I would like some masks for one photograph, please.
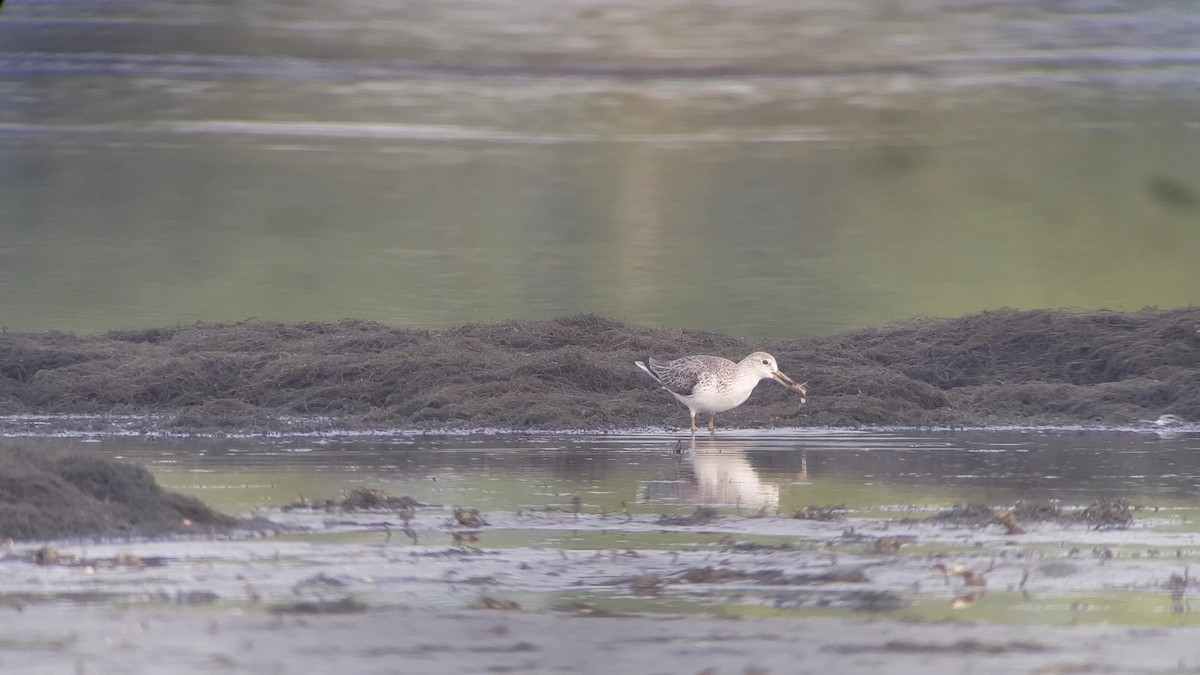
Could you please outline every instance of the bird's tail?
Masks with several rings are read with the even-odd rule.
[[[659,377],[652,369],[650,365],[652,361],[649,357],[644,361],[635,361],[635,365],[645,372],[661,385],[661,381]]]

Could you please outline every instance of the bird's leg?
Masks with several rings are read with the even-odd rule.
[[[715,413],[711,413],[709,422],[708,427],[710,434],[715,434]]]
[[[691,432],[693,436],[694,436],[698,428],[695,421],[695,415],[694,411],[691,415]]]

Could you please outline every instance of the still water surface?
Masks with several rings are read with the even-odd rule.
[[[1164,438],[1154,433],[1016,432],[897,433],[836,431],[746,432],[697,441],[695,449],[671,436],[487,436],[340,438],[117,438],[79,439],[33,438],[4,441],[27,447],[66,447],[147,464],[166,488],[197,496],[219,509],[238,515],[303,499],[338,499],[357,486],[377,488],[426,503],[505,511],[568,507],[577,495],[588,510],[664,512],[707,505],[792,512],[809,505],[843,503],[857,511],[913,506],[930,510],[968,501],[1002,506],[1017,501],[1059,500],[1068,505],[1085,505],[1100,497],[1121,497],[1147,505],[1200,507],[1200,437],[1187,434]]]
[[[6,2],[0,20],[0,324],[11,330],[94,330],[253,318],[290,321],[359,317],[420,328],[591,311],[644,323],[774,337],[829,333],[915,315],[952,315],[1003,306],[1135,309],[1193,304],[1200,293],[1193,262],[1200,254],[1200,17],[1187,2],[1106,3],[817,2],[507,3],[474,2],[200,3],[169,0]]]

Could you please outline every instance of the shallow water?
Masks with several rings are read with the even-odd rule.
[[[1190,305],[1200,289],[1191,263],[1200,253],[1194,224],[1200,199],[1198,18],[1186,3],[967,2],[717,3],[402,3],[350,0],[336,6],[263,0],[250,6],[166,0],[6,2],[0,21],[0,320],[9,330],[89,331],[219,320],[333,320],[349,316],[420,328],[595,311],[636,322],[774,337],[829,333],[916,315],[952,315],[1004,306],[1132,309]]]
[[[263,438],[160,438],[26,439],[8,441],[28,446],[73,447],[146,464],[165,487],[200,497],[219,510],[241,514],[263,505],[278,505],[299,499],[336,499],[357,486],[377,488],[426,503],[511,511],[567,506],[578,495],[589,509],[619,512],[622,503],[642,513],[709,505],[792,511],[808,505],[847,501],[857,509],[911,505],[934,507],[970,502],[994,504],[1052,499],[1083,504],[1104,495],[1155,505],[1200,505],[1200,435],[1189,433],[1055,431],[867,432],[837,430],[728,431],[711,439],[701,433],[693,446],[685,435],[489,435]]]
[[[676,452],[677,441],[671,437],[453,436],[444,438],[402,437],[392,439],[340,440],[317,438],[265,440],[253,439],[181,441],[98,439],[91,444],[98,453],[147,463],[165,486],[200,495],[217,508],[238,511],[295,500],[301,495],[310,499],[336,498],[356,485],[375,487],[430,503],[467,505],[488,510],[511,510],[565,506],[578,494],[590,506],[619,511],[622,501],[635,508],[667,504],[719,503],[736,504],[740,495],[758,507],[765,500],[777,503],[780,486],[796,479],[801,465],[760,476],[747,453],[753,448],[779,452],[790,463],[799,462],[788,441],[773,449],[770,440],[699,442],[696,452]],[[739,487],[723,495],[717,478],[726,476]],[[58,445],[60,440],[30,439],[20,443]],[[820,440],[836,444],[836,433]]]
[[[34,577],[10,576],[0,595],[92,602],[161,603],[193,591],[211,594],[218,605],[245,608],[288,601],[316,577],[327,595],[349,594],[377,607],[463,608],[487,594],[517,601],[526,609],[547,609],[578,601],[613,612],[759,616],[848,616],[866,611],[899,618],[964,619],[1007,625],[1089,623],[1172,625],[1191,622],[1189,584],[1174,598],[1168,584],[1200,561],[1200,436],[1126,432],[1024,431],[1000,432],[870,432],[794,430],[756,433],[731,430],[691,446],[670,435],[305,438],[29,438],[4,441],[27,447],[67,447],[145,463],[166,488],[193,495],[228,513],[264,516],[285,532],[243,541],[59,543],[55,547],[86,559],[131,551],[141,558],[167,560],[160,568],[81,572],[78,567],[44,568]],[[1129,528],[1098,529],[1059,523],[1023,523],[1024,533],[1009,535],[998,525],[931,524],[923,519],[954,504],[981,503],[1005,509],[1020,501],[1055,501],[1070,510],[1118,496],[1136,506]],[[355,487],[376,488],[422,501],[408,530],[393,511],[281,510],[287,504],[339,499]],[[486,521],[477,542],[455,542],[451,506],[478,509]],[[951,604],[979,591],[935,570],[937,564],[965,567],[987,575],[987,593],[958,609]],[[748,578],[683,584],[672,581],[686,569],[732,569]],[[863,580],[783,581],[754,577],[774,570],[790,575],[862,572]],[[845,520],[823,522],[790,518],[805,506],[845,506]],[[718,507],[719,519],[696,525],[665,523],[664,515],[689,514],[699,505]],[[880,537],[899,537],[899,550],[874,549]],[[658,577],[648,593],[629,580]]]

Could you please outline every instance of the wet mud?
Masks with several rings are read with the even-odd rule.
[[[428,612],[397,607],[342,615],[262,615],[198,610],[180,612],[156,607],[83,608],[64,616],[49,607],[29,608],[7,634],[7,661],[50,674],[78,664],[78,671],[132,675],[160,673],[165,662],[177,673],[310,673],[325,666],[368,675],[414,670],[432,675],[474,673],[652,674],[671,673],[734,675],[798,673],[876,674],[881,673],[983,674],[1042,673],[1190,673],[1195,664],[1194,629],[1137,630],[1108,626],[994,628],[990,626],[888,622],[865,618],[738,620],[708,617],[657,618],[584,613],[471,610]]]
[[[850,513],[840,521],[742,515],[718,508],[696,521],[665,521],[657,515],[555,511],[478,513],[469,509],[424,505],[375,491],[373,507],[360,505],[361,495],[317,508],[267,508],[262,515],[286,531],[309,533],[305,538],[61,543],[50,560],[45,546],[19,546],[0,557],[0,614],[15,618],[0,649],[0,665],[47,673],[66,664],[93,672],[149,673],[169,662],[175,672],[305,672],[339,663],[355,672],[393,672],[401,664],[431,673],[489,672],[640,673],[685,672],[1130,672],[1174,672],[1192,667],[1196,656],[1190,607],[1197,588],[1187,569],[1195,555],[1191,534],[1175,532],[1172,518],[1138,512],[1131,530],[1099,529],[1057,517],[1028,521],[1029,532],[1016,536],[967,507],[921,519],[864,517]],[[1133,629],[1111,624],[1097,595],[1115,589],[1146,599],[1158,627]],[[576,550],[497,544],[516,531],[608,536],[615,546]],[[614,544],[637,532],[671,533],[687,543],[673,548],[622,548]],[[985,612],[998,606],[1030,614],[1040,626],[990,621]],[[400,526],[413,530],[412,540],[390,536]],[[476,535],[469,544],[455,536],[469,531]],[[458,510],[479,517],[464,524]]]
[[[718,427],[857,426],[1124,425],[1168,413],[1200,419],[1200,392],[1194,385],[1200,375],[1200,308],[1133,312],[993,311],[951,319],[915,319],[834,336],[785,341],[754,341],[726,335],[633,326],[599,316],[577,315],[553,320],[476,325],[437,331],[404,329],[363,321],[290,325],[254,322],[117,331],[83,337],[59,333],[5,333],[0,336],[0,411],[5,431],[21,431],[30,415],[88,414],[92,418],[40,420],[38,428],[110,430],[117,423],[104,416],[138,415],[125,431],[242,432],[378,429],[438,430],[449,429],[595,430],[686,425],[687,412],[632,364],[650,354],[663,359],[698,353],[738,358],[758,348],[775,353],[784,371],[811,389],[807,403],[780,387],[764,383],[744,406],[718,416]]]

